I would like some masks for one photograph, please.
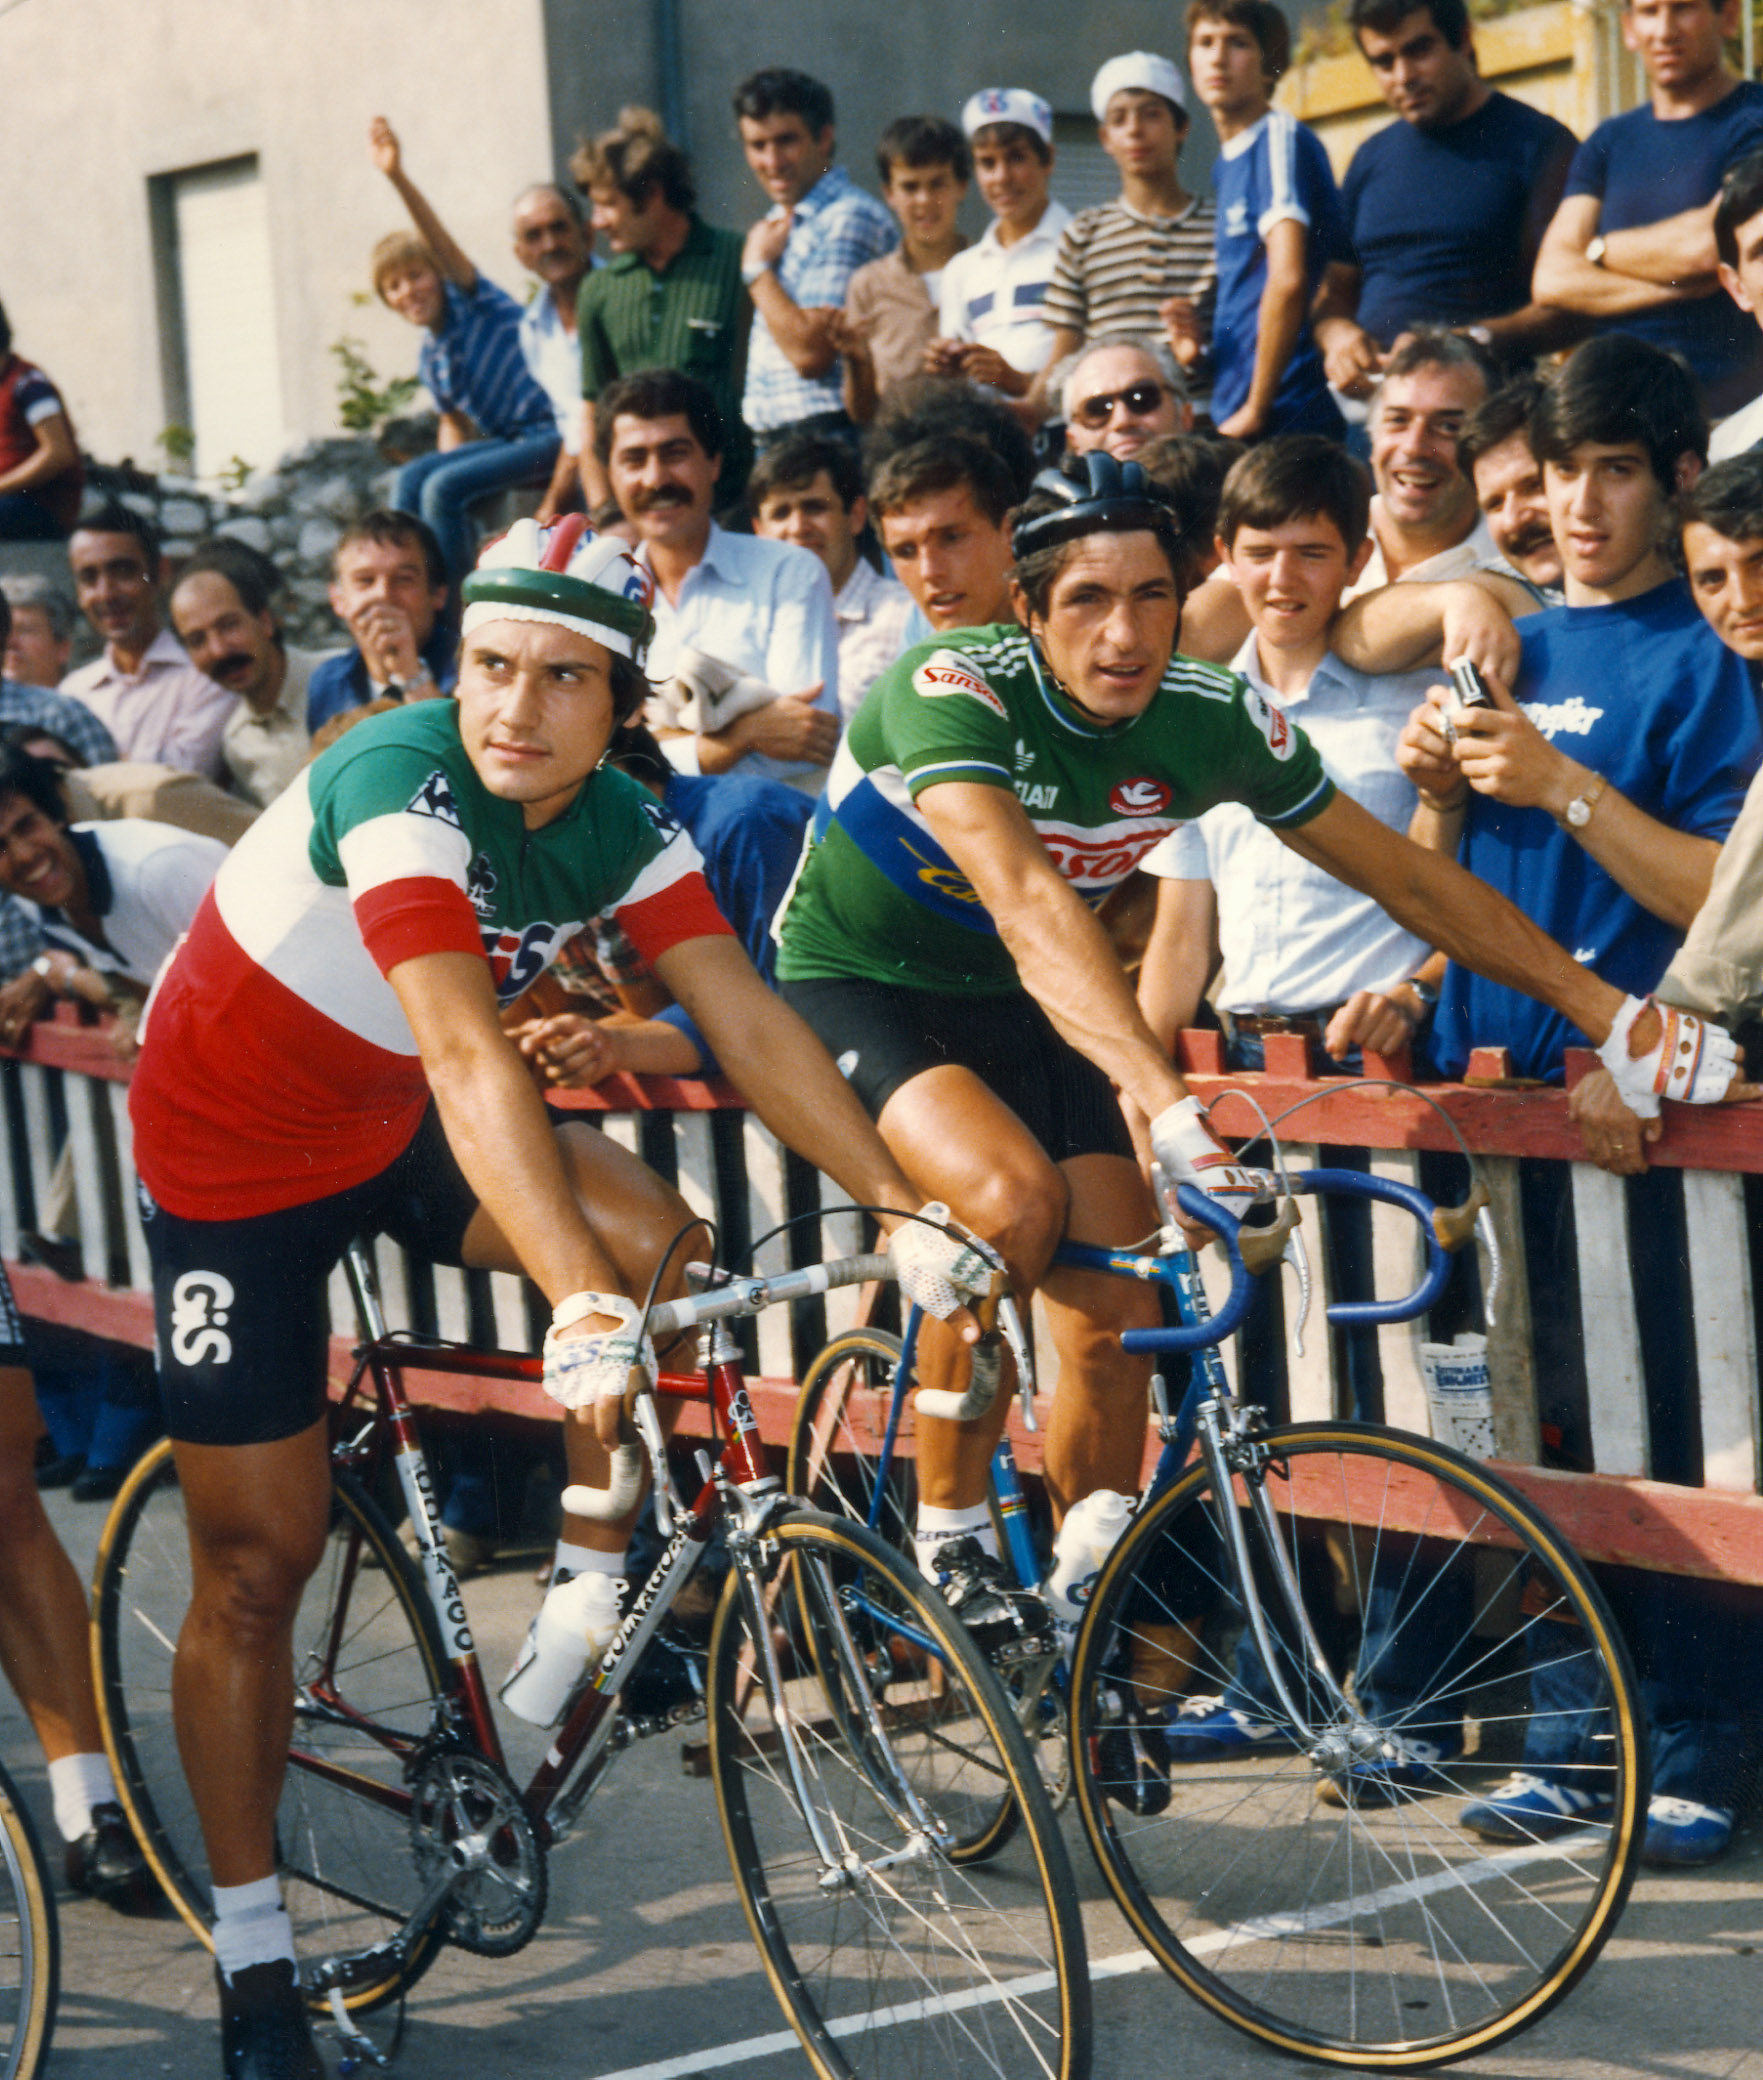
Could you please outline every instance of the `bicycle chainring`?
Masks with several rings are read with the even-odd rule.
[[[544,1919],[548,1896],[547,1854],[508,1777],[487,1759],[471,1753],[445,1750],[433,1754],[417,1771],[412,1786],[411,1839],[418,1870],[426,1884],[451,1869],[455,1879],[440,1912],[450,1941],[467,1952],[488,1957],[506,1957],[526,1946]]]

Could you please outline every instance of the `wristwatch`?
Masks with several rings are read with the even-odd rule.
[[[1483,347],[1491,350],[1494,346],[1494,337],[1489,326],[1482,323],[1473,323],[1462,328],[1463,334]]]
[[[1585,249],[1584,257],[1589,264],[1595,267],[1603,267],[1608,238],[1600,232],[1591,239]]]
[[[52,983],[54,972],[54,957],[48,952],[43,952],[30,962],[30,971],[46,982]]]
[[[1569,802],[1564,813],[1563,822],[1576,832],[1581,831],[1589,824],[1594,810],[1609,784],[1603,775],[1593,775],[1591,780],[1582,792]]]
[[[772,271],[770,263],[761,263],[753,266],[743,266],[741,273],[743,284],[749,287],[753,286],[761,276]]]
[[[1404,986],[1411,990],[1423,1007],[1423,1016],[1436,1009],[1439,999],[1439,991],[1435,986],[1424,980],[1419,975],[1409,976]]]

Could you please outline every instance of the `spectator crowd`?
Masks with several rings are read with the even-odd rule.
[[[512,248],[536,286],[523,309],[462,251],[377,117],[367,155],[408,219],[372,249],[373,290],[416,329],[439,439],[337,543],[330,597],[342,641],[322,656],[285,641],[273,564],[223,535],[170,570],[149,522],[118,498],[82,504],[81,459],[65,401],[0,324],[0,539],[66,540],[73,591],[8,577],[0,610],[0,1041],[64,996],[132,1014],[228,845],[340,731],[382,705],[446,697],[454,684],[459,585],[510,503],[548,523],[572,511],[627,540],[655,585],[650,705],[610,754],[694,834],[718,898],[763,971],[813,806],[870,686],[906,651],[952,630],[1013,622],[1011,512],[1099,451],[1139,467],[1176,505],[1189,567],[1182,645],[1303,726],[1336,784],[1388,825],[1459,857],[1610,983],[1739,1026],[1763,1007],[1763,728],[1763,89],[1729,69],[1738,0],[1628,0],[1621,22],[1648,96],[1583,139],[1482,78],[1464,0],[1349,0],[1352,36],[1395,120],[1360,143],[1338,183],[1318,137],[1272,101],[1291,56],[1286,16],[1269,0],[1191,0],[1179,52],[1114,54],[1095,72],[1091,108],[1120,193],[1074,215],[1056,200],[1053,109],[1033,85],[976,83],[957,111],[900,116],[875,143],[876,198],[847,170],[828,84],[776,66],[735,91],[732,116],[763,205],[744,229],[704,220],[689,160],[649,110],[631,109],[513,202]],[[1265,1034],[1305,1034],[1340,1068],[1401,1050],[1448,1079],[1480,1048],[1505,1048],[1513,1080],[1557,1085],[1580,1034],[1528,998],[1474,977],[1226,804],[1168,838],[1112,921],[1153,1033],[1219,1022],[1233,1067],[1259,1068]],[[1681,1583],[1633,1619],[1647,1641],[1658,1860],[1700,1862],[1727,1846],[1739,1728],[1712,1613]],[[550,1084],[715,1070],[705,1040],[614,926],[592,924],[507,1024]],[[1639,1178],[1660,1123],[1634,1117],[1600,1072],[1572,1094],[1591,1159]],[[1577,1818],[1570,1777],[1540,1752],[1482,1810],[1491,1837]],[[1656,1467],[1693,1479],[1692,1378],[1653,1383]],[[1186,1753],[1255,1742],[1254,1690],[1188,1714]],[[77,1212],[62,1189],[25,1246],[77,1276]],[[1185,187],[1181,159],[1197,99],[1221,140],[1209,195]],[[1483,661],[1492,705],[1465,710],[1437,667],[1467,653]],[[1572,1227],[1561,1205],[1535,1215],[1532,1260],[1567,1264]],[[1354,1407],[1378,1412],[1375,1348],[1348,1351]],[[1641,1248],[1671,1216],[1640,1184],[1632,1211]],[[1359,1277],[1370,1245],[1342,1223],[1336,1277]],[[468,1478],[450,1501],[450,1528],[474,1537]],[[990,215],[973,244],[958,223],[971,187]],[[101,648],[69,670],[76,608]],[[91,1464],[81,1493],[113,1493],[118,1465]]]

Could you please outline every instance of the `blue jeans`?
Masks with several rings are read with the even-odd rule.
[[[560,443],[557,433],[550,431],[509,440],[485,439],[420,457],[400,470],[392,500],[396,509],[418,515],[437,536],[450,577],[457,584],[473,567],[477,537],[467,509],[478,500],[541,481],[553,467]]]

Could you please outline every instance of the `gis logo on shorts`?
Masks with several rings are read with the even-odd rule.
[[[231,1280],[216,1272],[199,1270],[183,1273],[173,1286],[171,1298],[171,1351],[181,1365],[227,1364],[233,1355],[233,1343],[225,1328],[236,1296]]]

